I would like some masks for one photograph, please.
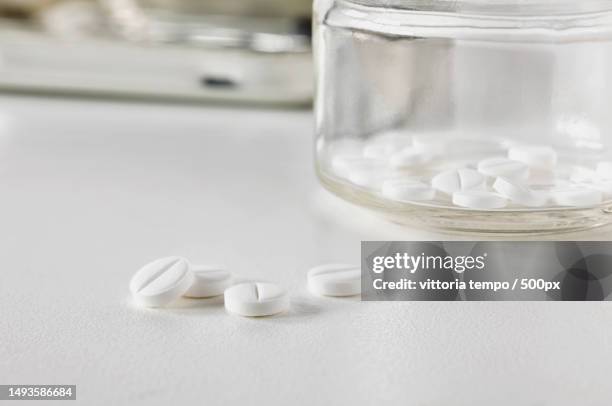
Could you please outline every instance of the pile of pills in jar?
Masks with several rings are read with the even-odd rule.
[[[130,281],[130,291],[136,304],[145,307],[166,307],[181,297],[196,298],[208,298],[223,295],[225,307],[229,313],[252,317],[269,316],[285,312],[289,309],[289,296],[287,291],[279,285],[268,282],[243,282],[234,284],[232,274],[221,266],[192,266],[188,260],[181,257],[173,256],[158,259],[147,264],[137,271]],[[307,275],[307,285],[310,292],[316,295],[340,297],[359,295],[361,291],[361,275],[359,267],[341,264],[328,264],[312,268]]]
[[[558,207],[575,208],[595,207],[612,198],[612,161],[600,162],[593,167],[575,166],[560,166],[557,150],[549,146],[524,145],[473,139],[468,141],[457,139],[432,140],[396,133],[390,133],[377,136],[364,143],[352,142],[349,150],[342,144],[335,146],[329,155],[329,170],[337,177],[395,203],[407,203],[439,207],[484,210],[542,209]],[[466,151],[465,156],[461,157],[461,151]]]

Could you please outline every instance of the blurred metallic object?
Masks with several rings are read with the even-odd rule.
[[[218,38],[244,36],[267,33],[280,35],[303,36],[310,28],[312,2],[307,0],[161,0],[100,0],[109,12],[119,31],[131,39],[154,40],[174,40],[202,42],[214,37]]]
[[[215,0],[202,1],[188,0],[169,1],[133,0],[100,0],[109,13],[114,29],[127,40],[155,43],[184,44],[205,47],[227,47],[266,52],[300,52],[309,50],[311,22],[310,13],[310,1],[298,0],[244,0],[240,1],[234,0],[221,1]],[[278,8],[271,7],[278,2]]]
[[[269,17],[307,17],[311,15],[312,2],[309,0],[285,0],[281,1],[277,0],[104,0],[114,2],[119,6],[122,4],[128,7],[130,2],[132,7],[140,8],[145,13],[150,12],[153,14],[160,11],[171,12],[176,14],[191,15],[209,15],[213,14],[222,15],[250,16]]]
[[[90,0],[71,0],[57,3],[53,6],[47,8],[43,13],[38,13],[37,18],[39,25],[43,27],[45,31],[52,35],[65,38],[68,40],[96,36],[104,36],[108,31],[109,25],[101,15],[101,10]]]
[[[29,17],[31,14],[52,3],[55,0],[0,0],[0,16],[6,16],[14,18],[20,18],[24,19]]]
[[[130,0],[102,0],[100,4],[85,0],[74,0],[54,3],[37,14],[36,21],[43,31],[20,28],[0,23],[0,90],[134,97],[219,102],[232,102],[283,105],[309,105],[312,95],[309,7],[289,7],[304,1],[288,0],[271,16],[261,15],[267,8],[254,7],[252,15],[240,15],[239,4],[258,3],[273,4],[272,0],[237,1],[227,0],[227,8],[211,8],[213,4],[224,5],[222,1],[198,2],[207,7],[196,7],[202,12],[192,14],[177,12],[188,8],[173,9],[141,8],[141,4]],[[217,14],[205,14],[205,9]],[[182,6],[187,7],[187,2],[179,2]]]

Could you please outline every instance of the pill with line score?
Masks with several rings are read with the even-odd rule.
[[[529,176],[529,167],[524,163],[501,157],[489,158],[479,162],[477,167],[479,172],[490,177],[503,177],[514,180],[521,181],[527,180]]]
[[[184,295],[185,297],[196,298],[203,298],[221,295],[232,283],[232,274],[222,266],[198,265],[192,266],[192,271],[194,275],[194,281],[191,286]]]
[[[544,192],[532,190],[529,188],[513,181],[501,177],[496,179],[492,188],[502,196],[512,201],[513,203],[528,207],[541,207],[547,204],[548,200],[548,195]]]
[[[453,203],[458,206],[462,207],[482,210],[495,209],[500,209],[506,207],[507,201],[504,197],[496,193],[486,191],[471,190],[467,191],[461,191],[453,193]]]
[[[463,169],[449,170],[441,173],[435,176],[432,180],[432,186],[436,189],[448,194],[451,194],[458,191],[476,189],[482,189],[486,187],[486,177],[482,174],[475,170],[467,168],[461,168]]]
[[[130,282],[130,291],[137,304],[148,307],[159,307],[167,305],[180,297],[186,293],[193,283],[194,279],[194,275],[190,268],[190,264],[186,259],[179,257],[166,257],[154,261],[146,265],[136,272]]]
[[[317,295],[341,297],[346,296],[353,296],[361,293],[361,272],[360,267],[346,264],[325,264],[313,268],[308,271],[307,276],[308,287],[311,292]]]
[[[287,311],[289,307],[289,298],[286,290],[280,286],[272,283],[264,282],[248,282],[235,285],[225,290],[224,295],[225,308],[229,312],[243,316],[252,317],[269,316]]]

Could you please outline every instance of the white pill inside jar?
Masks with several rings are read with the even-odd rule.
[[[389,162],[390,166],[394,168],[409,168],[425,164],[431,161],[431,155],[428,153],[423,151],[419,148],[415,147],[409,147],[395,153],[390,157]]]
[[[411,136],[401,133],[390,132],[375,136],[367,142],[363,149],[363,156],[367,158],[376,159],[389,159],[390,156],[403,149],[413,145],[413,139]]]
[[[425,183],[413,180],[406,180],[399,179],[395,180],[387,180],[382,184],[381,193],[385,198],[396,201],[401,202],[422,201],[433,200],[436,194],[435,190]]]
[[[432,180],[432,186],[436,189],[448,194],[452,194],[458,191],[476,189],[482,189],[486,187],[486,178],[484,175],[473,169],[463,168],[464,169],[449,170],[436,175]]]
[[[534,191],[523,185],[504,178],[497,178],[493,185],[493,189],[499,193],[502,196],[517,204],[528,207],[543,207],[548,203],[549,195],[540,191]]]
[[[322,144],[317,143],[317,147],[324,149],[329,156],[352,155],[356,156],[360,155],[364,145],[363,141],[359,139],[342,139],[338,140],[329,142]],[[318,141],[322,141],[324,139],[320,137]]]
[[[453,203],[458,206],[462,207],[482,210],[499,209],[506,207],[508,201],[502,196],[493,192],[474,190],[469,190],[467,191],[461,191],[453,193]]]
[[[271,316],[288,310],[289,306],[289,299],[286,290],[278,285],[272,283],[262,282],[248,282],[235,285],[225,290],[224,295],[225,308],[229,312],[243,316],[254,317]]]
[[[386,179],[387,179],[394,174],[386,166],[372,165],[366,164],[360,167],[355,167],[347,174],[346,178],[352,183],[363,188],[378,190],[382,185]]]
[[[432,156],[444,155],[447,151],[448,143],[448,137],[432,136],[417,136],[419,135],[413,137],[413,146],[418,150],[427,155]]]
[[[360,267],[346,264],[325,264],[310,269],[307,274],[308,288],[310,292],[317,295],[338,297],[359,295],[361,292],[361,272]]]
[[[583,187],[578,186],[556,190],[552,191],[552,197],[555,203],[560,206],[577,207],[589,207],[601,204],[603,200],[603,194],[601,191],[588,187]]]
[[[490,158],[479,162],[477,167],[479,172],[487,176],[494,177],[503,177],[514,180],[521,181],[527,180],[529,176],[529,167],[524,163],[502,157],[497,157],[495,158]]]
[[[368,159],[360,157],[359,158],[351,157],[345,157],[338,160],[333,168],[336,175],[348,180],[355,185],[367,188],[378,188],[386,177],[388,177],[389,169],[385,161]]]
[[[551,186],[557,184],[559,174],[555,170],[539,169],[530,169],[530,174],[528,184],[532,186]]]
[[[367,158],[380,159],[385,159],[397,151],[397,149],[394,145],[390,144],[377,144],[373,145],[368,145],[364,148],[363,152],[363,156]]]
[[[154,261],[146,265],[136,272],[130,282],[130,290],[133,297],[138,304],[148,307],[159,307],[167,305],[185,294],[192,284],[194,280],[194,275],[190,268],[190,264],[186,259],[179,257],[166,257]]]
[[[345,177],[349,173],[352,168],[362,165],[368,161],[360,155],[349,155],[343,154],[334,156],[331,161],[331,167],[334,172],[337,176]]]
[[[511,160],[518,161],[524,163],[530,167],[542,169],[551,169],[555,167],[557,163],[557,153],[552,147],[546,146],[523,145],[511,147],[508,151],[508,158]]]
[[[222,266],[200,265],[192,265],[192,271],[194,275],[194,281],[191,286],[184,295],[185,297],[196,298],[204,298],[218,296],[222,294],[232,283],[232,274]]]

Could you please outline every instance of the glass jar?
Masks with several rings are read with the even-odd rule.
[[[314,7],[314,39],[316,76],[316,163],[319,179],[328,189],[348,200],[377,210],[393,220],[447,230],[502,234],[513,233],[544,233],[582,229],[612,222],[612,1],[569,0],[479,0],[449,1],[377,0],[317,0]]]

